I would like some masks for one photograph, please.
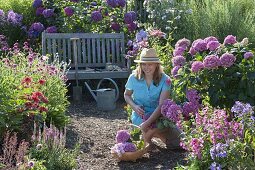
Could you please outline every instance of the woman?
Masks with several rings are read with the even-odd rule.
[[[175,147],[179,147],[179,132],[174,130],[168,129],[164,129],[152,128],[151,124],[154,124],[161,114],[161,108],[163,101],[169,98],[170,94],[170,78],[164,73],[162,68],[161,63],[156,53],[155,49],[150,49],[144,48],[141,53],[140,60],[134,60],[134,62],[138,63],[138,67],[136,69],[133,74],[130,75],[125,87],[126,87],[124,94],[125,101],[130,105],[133,111],[131,117],[132,123],[140,127],[143,133],[143,136],[146,143],[151,144],[151,140],[153,137],[157,137],[167,144],[170,148],[175,149]]]

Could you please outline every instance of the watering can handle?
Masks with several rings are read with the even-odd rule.
[[[104,78],[100,80],[97,86],[97,88],[98,90],[101,84],[104,80],[108,80],[112,82],[114,85],[116,89],[115,103],[118,99],[119,97],[119,89],[117,85],[113,79],[109,78]]]

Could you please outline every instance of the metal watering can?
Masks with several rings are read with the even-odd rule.
[[[89,85],[85,81],[85,85],[88,89],[95,100],[96,100],[98,109],[100,110],[107,111],[114,110],[116,107],[116,101],[118,100],[119,94],[119,90],[117,84],[110,78],[105,78],[100,80],[97,86],[97,88],[96,90],[92,90]],[[110,88],[106,88],[100,89],[100,87],[101,83],[105,80],[109,80],[110,81],[114,84],[115,88],[115,89]]]

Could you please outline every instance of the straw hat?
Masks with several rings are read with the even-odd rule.
[[[134,62],[139,63],[161,63],[161,62],[158,57],[156,53],[156,50],[152,48],[149,49],[145,48],[144,48],[141,53],[140,56],[140,60],[134,60]]]

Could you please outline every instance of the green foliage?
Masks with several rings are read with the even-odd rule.
[[[23,52],[15,53],[0,59],[0,69],[1,73],[0,78],[0,114],[0,131],[2,132],[8,130],[27,130],[19,128],[24,125],[25,121],[27,125],[35,119],[42,122],[45,120],[54,124],[58,127],[64,127],[68,121],[68,117],[64,114],[69,103],[66,96],[67,90],[64,79],[66,66],[63,64],[59,64],[56,62],[50,64],[39,55],[35,53],[27,54]]]
[[[2,9],[5,13],[6,17],[9,10],[13,10],[14,12],[22,15],[23,17],[22,21],[22,25],[18,26],[15,26],[11,24],[7,23],[5,23],[1,25],[1,20],[0,22],[0,26],[1,34],[3,34],[8,37],[9,44],[13,44],[18,41],[22,42],[26,40],[27,39],[27,35],[25,31],[26,31],[25,27],[29,27],[30,26],[32,22],[34,22],[36,18],[35,13],[35,9],[33,9],[32,4],[33,0],[0,0],[0,9]],[[24,29],[21,27],[25,26]]]
[[[202,97],[204,104],[208,102],[211,106],[229,109],[233,105],[235,101],[239,100],[254,105],[255,93],[254,86],[255,88],[255,81],[254,77],[255,71],[255,63],[254,56],[250,59],[245,59],[243,55],[247,52],[250,52],[254,55],[253,51],[250,50],[249,45],[242,43],[244,42],[238,43],[232,45],[228,44],[227,45],[221,44],[217,50],[213,51],[206,50],[195,54],[196,55],[192,56],[188,52],[189,48],[184,52],[183,56],[185,56],[186,60],[185,64],[180,68],[178,72],[178,76],[173,79],[172,83],[173,91],[172,95],[176,101],[183,101],[185,96],[185,92],[189,89],[197,89]],[[192,71],[192,63],[195,61],[200,61],[204,63],[206,57],[210,55],[215,55],[220,58],[225,53],[233,54],[236,59],[232,65],[228,67],[222,66],[220,62],[218,67],[213,69],[205,68],[197,72]]]
[[[141,52],[143,48],[154,48],[157,52],[158,57],[159,57],[165,72],[169,75],[171,67],[169,67],[171,60],[170,60],[172,52],[173,52],[173,48],[171,44],[173,40],[172,36],[172,32],[168,34],[168,35],[161,31],[162,30],[155,29],[151,27],[149,27],[145,30],[141,29],[140,31],[136,33],[136,38],[132,42],[131,39],[128,43],[128,49],[126,57],[132,58],[133,59],[139,57],[140,53]]]
[[[181,15],[181,10],[176,8],[176,7],[178,3],[176,0],[150,0],[144,2],[144,6],[146,9],[147,14],[148,18],[147,19],[145,24],[144,22],[144,25],[149,26],[160,29],[164,32],[168,32],[166,33],[173,32],[176,28],[176,22],[178,22],[179,18],[180,13]]]
[[[49,147],[45,145],[39,150],[35,148],[36,147],[31,148],[30,153],[31,158],[35,158],[33,159],[44,161],[44,165],[47,169],[48,170],[53,170],[57,169],[66,170],[71,170],[75,168],[77,168],[77,163],[76,159],[78,155],[79,148],[78,145],[76,146],[74,150],[69,150],[65,148],[47,148]]]
[[[131,142],[135,144],[138,150],[139,149],[143,149],[145,146],[144,140],[142,138],[142,133],[140,129],[141,128],[133,128],[131,132],[130,131],[131,138]]]
[[[41,161],[45,167],[49,170],[61,169],[66,170],[71,170],[75,168],[77,168],[77,164],[76,159],[79,153],[79,145],[75,145],[75,148],[72,150],[65,148],[66,136],[66,128],[62,129],[57,129],[54,125],[50,124],[50,127],[47,127],[45,123],[41,129],[40,122],[39,124],[35,123],[34,125],[33,140],[33,144],[29,152],[29,157],[35,160]]]
[[[207,169],[215,163],[223,169],[252,169],[255,165],[255,163],[253,159],[254,149],[251,144],[242,134],[242,132],[247,130],[249,131],[253,129],[254,132],[254,120],[252,126],[243,129],[241,122],[246,120],[242,119],[234,120],[228,120],[226,112],[224,110],[214,109],[206,107],[199,113],[196,116],[187,121],[181,120],[181,127],[185,136],[181,140],[181,144],[185,149],[189,151],[188,158],[188,166],[178,166],[177,169]],[[250,113],[244,113],[244,115],[250,116]]]
[[[116,7],[116,8],[109,7],[104,1],[96,0],[83,1],[75,2],[59,0],[55,0],[50,2],[45,2],[44,4],[47,8],[51,8],[55,10],[56,15],[54,19],[56,27],[57,25],[60,32],[95,32],[99,33],[116,32],[110,28],[111,24],[113,22],[119,23],[121,27],[118,32],[128,32],[127,26],[124,22],[124,18],[125,8]],[[103,18],[101,21],[96,22],[91,19],[91,12],[100,10]],[[71,7],[74,11],[74,15],[68,17],[64,12],[64,7]],[[51,20],[47,19],[47,25],[52,24]],[[96,2],[97,5],[91,5],[92,2]]]
[[[185,37],[189,39],[194,40],[202,37],[203,38],[212,35],[218,38],[222,41],[224,37],[230,34],[238,36],[241,39],[246,37],[250,37],[250,41],[255,43],[254,33],[255,35],[255,9],[254,5],[255,1],[253,0],[206,0],[202,1],[192,0],[183,0],[179,5],[184,3],[186,8],[185,11],[190,10],[189,14],[182,15],[177,25],[177,29],[174,35],[174,39],[179,39]]]

